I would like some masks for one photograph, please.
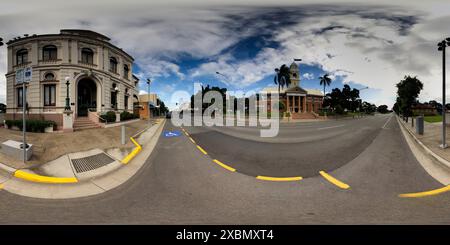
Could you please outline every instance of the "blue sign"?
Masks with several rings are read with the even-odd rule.
[[[170,138],[171,137],[178,137],[182,134],[181,133],[180,131],[164,131],[164,137]]]

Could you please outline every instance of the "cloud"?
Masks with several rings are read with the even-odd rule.
[[[300,56],[304,63],[320,67],[334,78],[341,77],[346,82],[352,82],[371,87],[378,92],[376,100],[382,103],[391,104],[395,96],[395,84],[406,74],[417,75],[425,84],[421,99],[440,99],[440,59],[435,47],[450,23],[449,4],[441,1],[423,3],[419,1],[397,1],[398,6],[391,6],[389,1],[373,1],[363,4],[339,4],[332,0],[328,0],[326,4],[316,4],[317,1],[301,1],[310,5],[287,0],[275,1],[263,0],[246,2],[231,0],[225,4],[215,0],[194,2],[190,6],[184,1],[130,1],[126,3],[119,1],[79,1],[71,3],[71,11],[67,11],[66,3],[59,1],[42,0],[39,4],[31,4],[20,1],[3,3],[0,18],[1,35],[6,40],[25,33],[58,33],[59,29],[70,28],[91,29],[111,37],[112,42],[132,55],[141,71],[138,75],[143,86],[147,78],[162,80],[174,77],[178,80],[189,80],[204,75],[215,75],[216,70],[225,75],[217,79],[234,88],[246,88],[268,77],[273,76],[273,69]],[[6,73],[6,50],[4,46],[0,50],[0,73]],[[0,102],[5,101],[5,76],[0,76]],[[179,85],[161,86],[161,92],[173,90]],[[185,67],[186,60],[199,62]],[[31,18],[40,21],[29,21]],[[252,48],[247,50],[241,46]]]
[[[315,78],[313,73],[307,73],[309,72],[302,74],[302,77],[307,80],[311,80]]]

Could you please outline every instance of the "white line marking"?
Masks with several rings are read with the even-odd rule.
[[[327,127],[317,128],[317,130],[321,130],[335,128],[341,127],[346,125],[337,125],[335,126],[331,126]]]
[[[387,125],[390,121],[393,115],[391,115],[387,120],[383,126],[382,129],[388,129],[386,127]]]

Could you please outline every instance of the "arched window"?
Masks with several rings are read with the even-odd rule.
[[[127,79],[128,79],[129,75],[129,66],[125,64],[124,66],[124,70],[123,77]]]
[[[109,69],[110,67],[109,71],[112,72],[117,73],[117,65],[118,63],[116,58],[112,57],[110,59],[110,65]]]
[[[87,64],[93,64],[93,59],[94,53],[91,49],[87,48],[83,48],[81,52],[81,62]]]
[[[16,57],[16,64],[19,65],[24,64],[28,62],[28,51],[26,49],[22,49],[18,51],[17,50]]]
[[[44,61],[48,61],[57,60],[57,47],[53,45],[48,45],[43,47],[43,56],[42,56]]]
[[[45,75],[44,79],[47,81],[51,81],[55,80],[55,77],[53,73],[50,72],[46,74]]]

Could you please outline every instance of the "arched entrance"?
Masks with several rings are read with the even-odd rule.
[[[95,82],[91,79],[87,78],[84,78],[79,81],[78,80],[77,91],[77,115],[78,117],[87,116],[88,114],[88,110],[91,109],[97,109],[97,86]]]

